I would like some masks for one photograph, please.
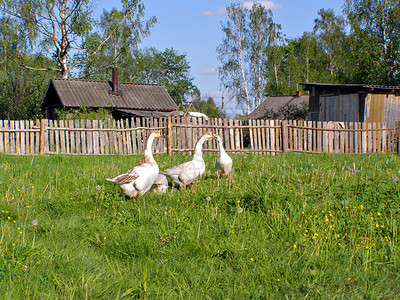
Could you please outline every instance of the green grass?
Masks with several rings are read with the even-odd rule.
[[[139,199],[125,199],[118,186],[104,180],[126,171],[141,160],[142,156],[118,156],[96,157],[56,156],[28,157],[0,156],[0,299],[127,299],[131,298],[154,299],[247,299],[251,298],[278,299],[400,299],[400,255],[398,226],[400,219],[400,155],[311,155],[290,153],[273,156],[251,155],[232,155],[235,171],[229,179],[217,179],[213,172],[216,155],[204,155],[207,166],[206,176],[187,189],[176,190],[163,194],[148,193]],[[162,170],[192,158],[176,154],[171,157],[164,155],[155,156]]]

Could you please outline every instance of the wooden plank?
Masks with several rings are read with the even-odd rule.
[[[367,153],[367,132],[365,131],[361,131],[361,149],[360,153]],[[366,129],[366,123],[360,123],[360,129]]]
[[[278,135],[276,135],[276,128],[270,128],[269,133],[269,137],[270,141],[269,148],[271,150],[270,154],[273,155],[275,155],[275,153],[274,151],[279,148],[279,144],[276,140],[276,137],[277,139]],[[269,126],[270,126],[274,127],[275,125],[278,121],[273,120],[269,120]]]
[[[40,151],[40,133],[41,135],[40,129],[39,130],[39,132],[36,132],[34,136],[35,140],[35,146],[34,153],[37,154],[41,154]],[[47,121],[46,120],[42,121],[37,119],[35,123],[34,121],[35,126],[37,126],[39,129],[40,127],[40,123],[43,122]],[[45,136],[47,139],[47,134]]]
[[[66,152],[70,154],[71,152],[71,132],[70,130],[66,130],[65,132],[66,144]],[[69,120],[65,120],[65,127],[68,128],[69,128]]]
[[[249,130],[250,146],[251,150],[255,149],[254,145],[253,132],[253,119],[249,119],[249,126],[250,126]]]
[[[229,123],[228,119],[223,119],[224,123],[223,122],[224,130],[224,140],[225,148],[231,150],[232,148],[230,146],[229,140],[230,138],[229,133],[230,135],[229,128]]]
[[[70,153],[76,154],[76,133],[74,129],[74,122],[73,120],[69,120],[67,121],[69,130],[70,144]]]
[[[88,153],[87,148],[87,136],[86,131],[82,130],[80,131],[81,139],[80,137],[81,147],[81,154],[86,154]],[[80,121],[79,128],[83,129],[86,128],[86,124],[85,120],[81,119]]]
[[[12,145],[13,145],[12,150],[13,148],[12,153],[15,154],[20,154],[20,133],[18,132],[14,132],[13,134]],[[19,129],[19,122],[14,120],[12,122],[12,127],[10,128],[17,130]]]
[[[389,133],[385,130],[383,130],[381,135],[382,151],[382,152],[387,153],[388,149],[387,144],[387,133]],[[382,123],[382,127],[383,129],[387,128],[386,123]]]
[[[133,117],[131,120],[131,134],[132,146],[132,150],[133,154],[137,154],[137,140],[135,126],[136,128],[135,120]]]
[[[292,133],[293,145],[293,146],[292,150],[295,151],[301,150],[299,146],[298,133],[298,128],[291,128]],[[295,126],[297,126],[297,121],[293,120],[290,120],[290,123]]]
[[[5,134],[4,132],[0,132],[0,153],[5,153]],[[5,129],[4,125],[4,121],[2,120],[0,120],[0,129]]]
[[[239,129],[238,126],[240,126],[240,121],[238,120],[234,120],[234,126],[236,127],[235,130],[235,141],[236,145],[235,149],[238,150],[240,150],[242,148],[241,143],[241,134]]]
[[[316,143],[317,147],[316,148],[318,152],[323,152],[323,132],[321,130],[317,130],[316,133]],[[316,123],[316,127],[318,128],[322,128],[322,123],[321,121],[317,121]]]
[[[383,131],[379,130],[376,133],[376,142],[377,148],[376,148],[378,153],[382,153],[382,135]],[[378,129],[379,128],[382,129],[383,127],[383,123],[380,123],[376,124]]]
[[[78,154],[82,154],[81,141],[81,135],[80,131],[75,131],[75,153]],[[80,120],[77,119],[73,121],[73,128],[75,129],[80,128]]]
[[[373,139],[374,134],[373,127],[373,123],[371,122],[366,125],[368,125],[368,129],[372,129],[368,131],[368,152],[370,153],[374,152],[374,147],[373,149],[374,141],[374,137]]]
[[[10,146],[11,148],[11,141],[10,143],[11,138],[11,134],[7,132],[4,134],[5,144],[5,149],[4,153],[9,154],[11,153]],[[4,128],[7,129],[11,129],[11,125],[9,120],[4,120]]]
[[[93,152],[95,155],[99,155],[100,153],[100,140],[99,131],[93,131]],[[92,123],[92,128],[95,129],[99,129],[99,120],[93,120]]]
[[[244,149],[244,132],[243,128],[240,128],[240,139],[241,145],[240,149]],[[243,120],[236,120],[238,121],[238,125],[241,126],[243,126],[242,121]]]
[[[20,138],[20,154],[22,155],[26,155],[26,139],[25,124],[24,120],[21,120],[16,122],[19,123],[19,127],[21,131]]]
[[[121,128],[121,120],[120,122],[119,120],[115,122],[115,129],[119,129],[115,131],[115,153],[120,155],[124,154],[124,150],[122,146],[122,135],[120,130]]]
[[[31,131],[31,132],[27,134],[27,148],[28,154],[33,155],[35,154],[35,132]],[[33,129],[34,125],[34,121],[32,120],[27,120],[26,123],[26,128]],[[1,144],[1,140],[0,142]]]
[[[88,154],[94,154],[93,143],[93,131],[87,131],[87,150]],[[86,120],[86,127],[87,129],[91,129],[93,128],[92,124],[92,120]]]
[[[263,126],[265,126],[265,122],[264,120],[260,120],[260,125],[264,127],[261,128],[261,137],[260,135],[261,141],[260,146],[262,150],[266,150],[266,133],[265,135],[266,128]],[[265,152],[261,153],[265,155]]]
[[[233,123],[233,119],[229,119],[229,128],[230,144],[230,149],[235,149],[235,141],[233,125],[234,125]]]
[[[6,148],[6,132],[0,132],[0,153],[7,153]],[[6,129],[5,122],[7,121],[1,120],[0,121],[0,128],[4,130]]]
[[[312,152],[313,152],[314,146],[313,141],[314,143],[314,136],[315,130],[311,129],[307,129],[306,132],[307,145],[306,150]],[[305,121],[304,123],[306,127],[310,128],[314,128],[314,122],[312,121]]]
[[[57,130],[59,131],[60,139],[60,150],[62,154],[64,154],[66,153],[66,149],[65,130]],[[59,123],[59,127],[64,128],[65,128],[64,120],[59,120],[58,123]]]

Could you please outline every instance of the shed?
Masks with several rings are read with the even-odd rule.
[[[386,86],[362,84],[334,84],[312,83],[300,83],[304,86],[304,90],[310,92],[309,105],[309,120],[314,121],[333,121],[356,122],[382,122],[392,124],[400,121],[400,87],[396,86]]]
[[[72,110],[80,108],[82,106],[93,109],[103,108],[108,109],[115,119],[137,116],[154,117],[167,116],[178,112],[178,107],[174,101],[170,96],[164,86],[160,85],[118,82],[116,70],[113,70],[113,81],[90,80],[76,79],[60,79],[54,78],[50,80],[46,93],[41,104],[41,109],[45,114],[46,118],[53,119],[57,118],[56,110]]]
[[[254,110],[248,115],[248,118],[253,119],[264,119],[267,112],[270,111],[277,113],[279,109],[287,105],[294,105],[298,106],[304,103],[308,103],[309,99],[309,95],[302,95],[300,91],[296,95],[278,96],[270,96],[265,100]]]

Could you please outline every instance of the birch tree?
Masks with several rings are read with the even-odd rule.
[[[92,45],[91,51],[87,52],[87,45],[86,40],[91,34],[98,22],[93,17],[94,8],[92,0],[4,0],[0,6],[0,11],[2,15],[14,19],[24,29],[24,33],[29,39],[30,48],[19,48],[16,54],[25,68],[42,71],[46,71],[50,70],[59,72],[61,78],[69,78],[72,70],[79,65],[83,64],[91,57],[96,55],[111,38],[121,25],[136,15],[140,15],[143,8],[140,0],[129,0],[123,1],[122,18],[110,29],[109,33],[96,41],[96,45]],[[47,53],[49,57],[54,58],[57,63],[58,67],[38,68],[32,67],[23,60],[23,52],[38,52]],[[154,22],[153,18],[143,22]],[[142,28],[138,26],[138,33],[141,33]]]
[[[342,55],[341,55],[345,41],[346,36],[345,29],[345,20],[340,16],[335,16],[334,11],[330,9],[326,10],[322,9],[318,12],[319,18],[314,20],[314,32],[318,38],[318,41],[321,47],[326,53],[329,59],[329,65],[330,73],[331,77],[336,77],[338,74],[342,66],[341,59]]]
[[[249,29],[248,33],[249,49],[248,57],[250,62],[250,74],[251,84],[254,100],[255,108],[262,102],[263,95],[268,81],[267,80],[264,69],[267,58],[266,51],[271,45],[271,29],[274,28],[275,24],[272,19],[272,13],[270,10],[266,10],[261,4],[255,3],[249,13]]]
[[[219,75],[223,83],[228,87],[228,91],[235,95],[238,103],[245,103],[247,114],[251,113],[251,101],[248,89],[248,83],[249,69],[248,64],[246,64],[245,58],[248,47],[246,40],[247,32],[247,24],[246,15],[248,14],[248,10],[239,5],[232,5],[225,8],[229,19],[226,24],[221,24],[224,37],[221,45],[217,46],[218,58],[222,63],[222,66],[219,71]]]
[[[234,4],[226,8],[227,14],[229,19],[225,24],[221,24],[224,37],[222,42],[217,49],[219,60],[222,64],[219,75],[223,86],[227,86],[230,93],[235,96],[237,102],[245,105],[245,113],[249,114],[253,108],[259,105],[265,94],[265,89],[268,83],[268,79],[265,69],[267,65],[268,57],[268,49],[273,46],[276,29],[281,27],[272,21],[272,12],[260,4],[255,2],[250,10],[240,5]]]

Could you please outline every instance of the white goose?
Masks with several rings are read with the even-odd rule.
[[[148,137],[146,142],[145,155],[145,160],[143,161],[137,166],[123,174],[117,176],[113,178],[106,179],[119,185],[124,193],[128,196],[132,198],[138,197],[146,193],[152,186],[154,182],[157,178],[159,174],[159,168],[156,162],[153,157],[152,150],[152,145],[155,138],[163,138],[161,131],[157,130],[152,132]]]
[[[197,142],[194,151],[194,155],[192,160],[181,164],[171,168],[167,169],[162,172],[174,182],[180,185],[181,187],[191,183],[199,177],[205,172],[205,165],[204,160],[202,156],[202,148],[204,141],[212,139],[217,137],[210,132],[205,132]]]
[[[218,136],[216,137],[219,143],[219,146],[220,154],[216,161],[215,168],[216,166],[217,175],[222,176],[229,176],[230,173],[232,169],[232,164],[233,164],[232,160],[229,156],[224,149],[223,144],[221,137]]]
[[[154,182],[150,190],[158,193],[166,193],[168,189],[168,181],[165,175],[161,174],[158,174],[158,176],[156,180]]]

